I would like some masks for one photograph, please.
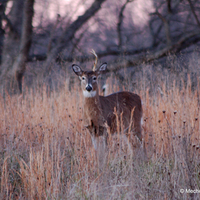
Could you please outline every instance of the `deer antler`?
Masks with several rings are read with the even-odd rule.
[[[98,58],[98,57],[94,50],[93,49],[89,52],[91,53],[95,56],[95,60],[93,68],[93,71],[97,70],[96,69]]]

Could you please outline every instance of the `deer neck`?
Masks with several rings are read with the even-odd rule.
[[[93,93],[93,95],[88,95],[90,94],[85,95],[83,91],[84,101],[84,109],[87,113],[88,110],[90,114],[90,111],[94,110],[99,111],[101,110],[100,100],[99,96],[98,91],[92,91]]]
[[[100,130],[99,127],[103,127],[104,125],[104,121],[105,121],[103,116],[101,102],[100,103],[100,98],[97,90],[97,94],[95,96],[91,97],[84,97],[84,112],[85,122],[87,126],[89,129],[92,128],[97,127],[94,129],[98,132],[96,133],[98,136],[98,134],[102,135],[102,133],[99,133]]]

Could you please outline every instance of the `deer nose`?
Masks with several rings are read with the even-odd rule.
[[[88,86],[87,84],[86,89],[89,93],[92,89],[93,88],[89,85]]]

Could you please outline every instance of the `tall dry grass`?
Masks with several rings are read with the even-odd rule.
[[[121,135],[110,138],[106,162],[100,170],[95,159],[95,155],[90,136],[84,126],[82,115],[82,97],[77,84],[71,93],[67,87],[58,92],[47,93],[45,87],[39,89],[35,92],[28,91],[22,96],[11,96],[7,94],[0,96],[0,111],[1,115],[0,124],[0,179],[1,183],[0,194],[0,199],[191,199],[199,199],[199,193],[187,193],[186,189],[196,190],[200,188],[199,129],[199,88],[193,91],[189,80],[187,86],[180,88],[174,83],[170,89],[163,83],[155,93],[150,93],[148,87],[136,91],[142,97],[144,114],[143,132],[146,145],[148,159],[143,159],[140,150],[132,154],[127,147],[127,142]],[[108,89],[110,93],[118,90],[118,86],[110,84]],[[179,189],[185,189],[182,194]]]

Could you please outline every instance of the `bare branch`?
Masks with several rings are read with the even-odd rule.
[[[67,45],[73,38],[75,34],[83,25],[86,22],[101,8],[102,3],[106,1],[107,0],[95,0],[89,9],[87,9],[85,13],[81,16],[79,16],[77,20],[76,20],[68,27],[67,27],[59,41],[57,46],[51,50],[51,51],[48,55],[48,57],[46,63],[46,67],[49,67],[51,60],[57,56]]]
[[[109,50],[95,53],[99,56],[97,57],[101,58],[107,56],[117,56],[121,55],[130,56],[131,54],[131,59],[126,58],[123,65],[119,61],[119,59],[115,60],[112,62],[113,66],[112,71],[117,71],[123,67],[124,65],[128,67],[132,67],[136,65],[139,65],[143,63],[147,63],[165,56],[169,53],[177,53],[189,46],[196,43],[200,41],[200,31],[196,31],[180,36],[178,42],[164,48],[154,51],[154,46],[148,48],[144,48],[133,50],[124,51],[116,50]],[[79,62],[85,62],[91,60],[93,60],[93,56],[86,55],[84,56],[76,56],[78,57],[71,56],[65,57],[64,56],[63,61],[69,62],[73,62],[75,60]],[[29,57],[29,61],[39,60],[41,61],[46,59],[46,55],[33,55]]]
[[[167,5],[169,14],[170,13],[172,13],[171,2],[171,0],[167,0]]]
[[[123,13],[125,9],[127,4],[131,2],[133,2],[133,0],[126,0],[125,4],[121,7],[121,9],[119,13],[117,26],[118,40],[118,46],[120,50],[122,46],[122,36],[121,31],[122,27],[121,27],[122,25],[124,16]]]
[[[125,61],[123,61],[123,64],[115,61],[113,61],[113,66],[110,70],[115,72],[119,70],[125,66],[127,67],[131,67],[142,64],[143,63],[148,63],[152,61],[168,55],[168,53],[177,53],[181,50],[187,47],[188,46],[183,44],[186,43],[190,40],[189,44],[200,41],[200,31],[196,31],[186,34],[179,39],[178,42],[175,43],[162,49],[148,53],[149,54],[136,55]],[[195,41],[192,41],[193,40]]]
[[[152,46],[156,47],[157,41],[159,39],[159,35],[163,27],[163,23],[161,23],[159,24],[157,29],[153,27],[153,21],[151,21],[149,22],[150,32],[153,39]]]
[[[169,23],[165,17],[161,15],[157,10],[156,12],[151,14],[152,15],[156,15],[161,19],[164,24],[166,37],[168,47],[169,46],[171,45],[171,43],[170,30]]]
[[[191,10],[199,27],[200,27],[200,22],[195,12],[194,6],[193,5],[191,1],[192,0],[188,0],[188,1],[190,5]]]
[[[50,38],[47,49],[47,53],[49,53],[51,49],[52,45],[53,36],[58,25],[60,21],[60,16],[58,13],[57,16],[56,23],[54,25],[52,30],[50,34]]]
[[[18,32],[17,30],[12,23],[5,13],[6,5],[8,0],[4,0],[3,3],[1,1],[0,10],[0,15],[2,19],[6,21],[7,25],[6,23],[7,26],[10,30],[15,36],[17,38],[19,38],[20,37]]]

